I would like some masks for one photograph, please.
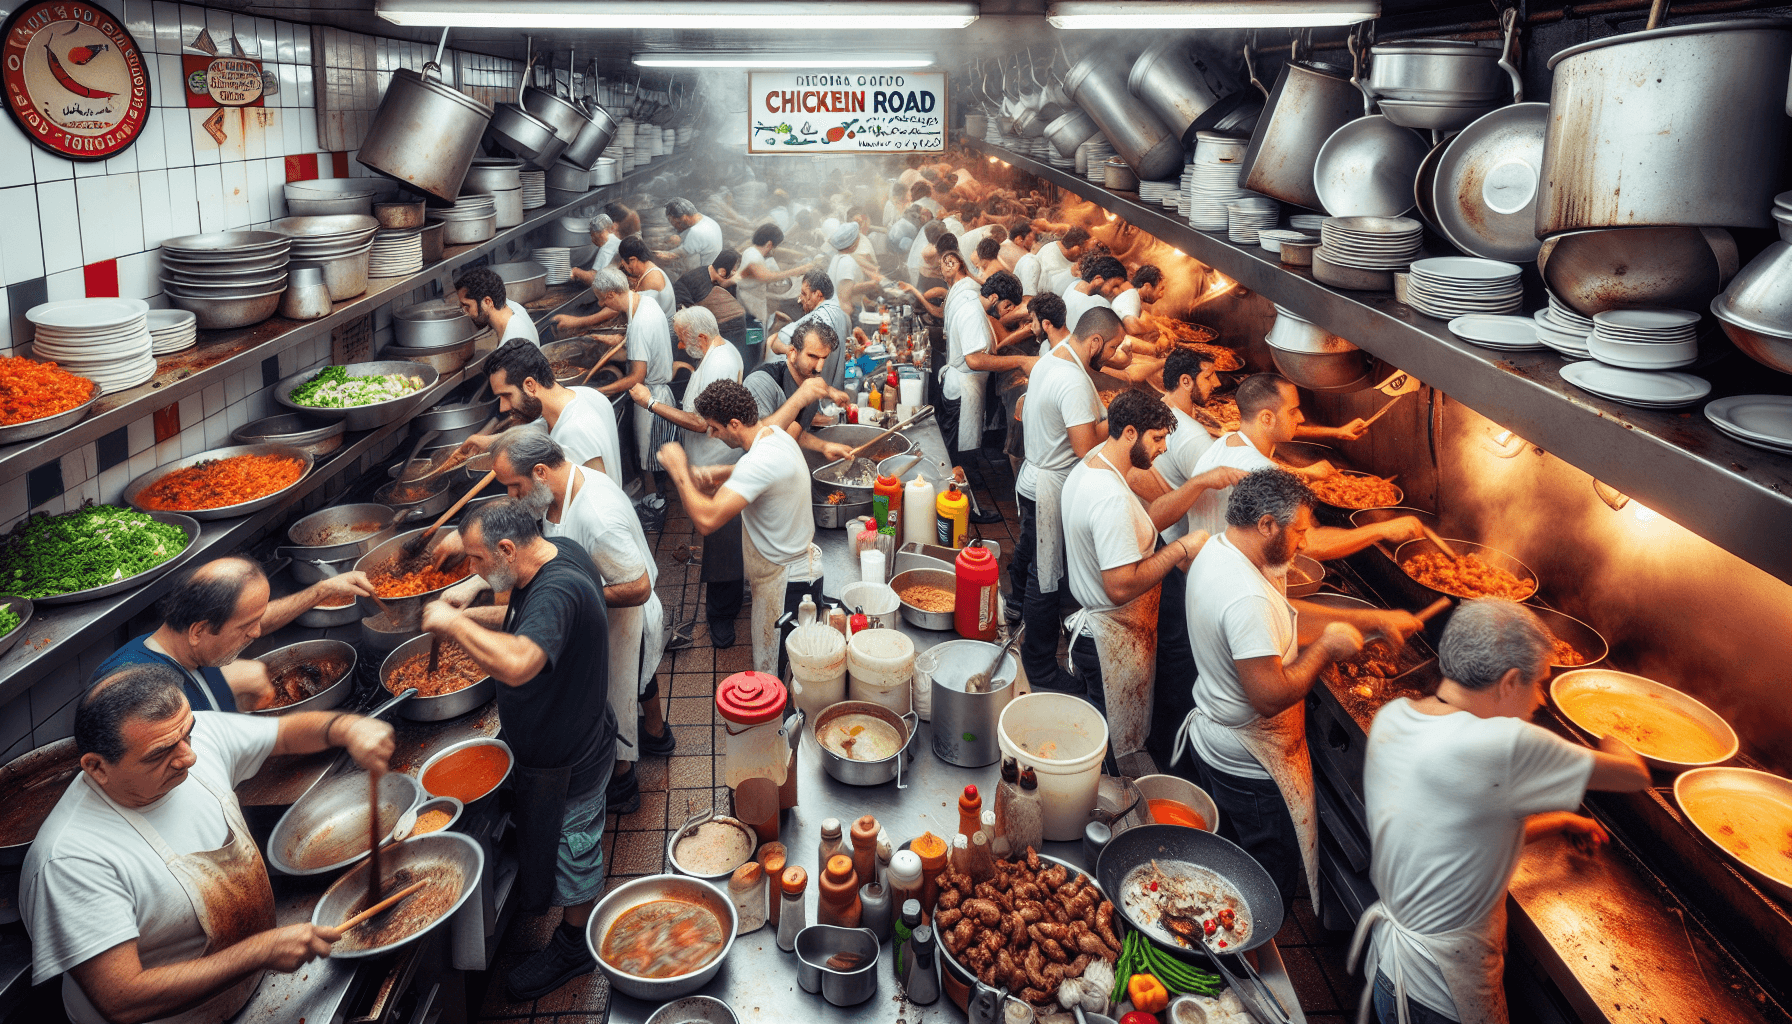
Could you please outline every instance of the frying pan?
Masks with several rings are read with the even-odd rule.
[[[1342,505],[1318,496],[1316,491],[1316,496],[1320,502],[1331,507],[1348,512],[1363,510],[1353,506]],[[1377,475],[1354,470],[1340,469],[1340,475],[1350,477],[1380,479]],[[1393,485],[1396,496],[1395,500],[1383,507],[1399,507],[1403,505],[1405,495],[1402,489],[1396,485]],[[1283,446],[1278,445],[1278,450]]]
[[[1551,668],[1562,669],[1591,667],[1604,660],[1609,651],[1607,642],[1598,632],[1585,622],[1555,610],[1535,605],[1526,605],[1538,617],[1554,637],[1567,643],[1586,660],[1579,666],[1568,666],[1555,663],[1552,657]]]
[[[1457,538],[1448,538],[1449,543],[1459,555],[1473,554],[1489,565],[1506,570],[1522,581],[1529,581],[1532,591],[1519,600],[1527,600],[1541,590],[1540,580],[1535,572],[1516,558],[1496,549]],[[1406,560],[1421,553],[1442,552],[1432,540],[1420,538],[1403,542],[1395,549],[1394,560],[1404,573]],[[1442,590],[1414,578],[1414,582],[1436,593],[1472,600],[1476,595]]]
[[[1227,881],[1239,893],[1251,920],[1251,930],[1243,941],[1229,947],[1228,953],[1241,954],[1271,941],[1283,923],[1283,904],[1279,891],[1265,869],[1239,846],[1216,834],[1181,826],[1153,824],[1133,828],[1113,837],[1102,851],[1097,863],[1096,880],[1114,902],[1127,926],[1140,932],[1158,947],[1180,957],[1190,957],[1191,951],[1160,926],[1141,924],[1128,903],[1123,882],[1134,869],[1151,861],[1183,863],[1203,868]],[[1257,991],[1248,990],[1231,964],[1233,955],[1220,955],[1203,947],[1201,951],[1258,1019],[1289,1023],[1292,1019],[1246,958],[1236,957]]]

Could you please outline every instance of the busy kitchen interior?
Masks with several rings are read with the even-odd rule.
[[[0,208],[0,1021],[24,1022],[718,1024],[793,1020],[1077,1024],[1792,1021],[1792,608],[1792,8],[1748,0],[1446,3],[1438,0],[679,0],[357,0],[190,5],[159,0],[32,0],[5,16]]]

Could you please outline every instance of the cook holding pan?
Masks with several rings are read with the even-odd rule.
[[[280,717],[256,717],[192,710],[183,693],[183,674],[167,664],[143,662],[109,672],[79,701],[73,725],[81,769],[38,832],[21,871],[20,908],[31,939],[35,983],[61,974],[64,1007],[74,1024],[104,1024],[119,1020],[212,1024],[229,1019],[249,1000],[265,971],[291,972],[327,953],[340,932],[306,923],[277,927],[270,879],[232,791],[274,755],[305,754],[341,746],[367,770],[383,772],[394,748],[392,728],[384,722],[343,712],[302,712]]]
[[[1286,599],[1285,570],[1313,527],[1314,495],[1299,477],[1278,467],[1251,472],[1230,489],[1224,532],[1208,540],[1188,571],[1186,605],[1189,642],[1198,671],[1193,686],[1195,709],[1186,716],[1172,752],[1172,769],[1202,786],[1220,808],[1220,834],[1240,845],[1266,869],[1289,908],[1304,871],[1310,892],[1317,892],[1317,819],[1312,771],[1304,731],[1304,698],[1326,665],[1356,655],[1369,632],[1379,632],[1397,646],[1424,624],[1405,611],[1345,610]]]
[[[1651,783],[1645,762],[1621,742],[1608,736],[1592,751],[1526,721],[1543,703],[1552,647],[1550,635],[1530,610],[1507,600],[1464,601],[1446,625],[1437,654],[1444,679],[1431,697],[1392,700],[1377,713],[1370,731],[1363,779],[1372,849],[1370,874],[1380,898],[1361,916],[1350,952],[1351,967],[1366,948],[1366,978],[1358,1020],[1367,1023],[1371,1001],[1380,1022],[1504,1024],[1508,1018],[1502,983],[1507,889],[1525,845],[1557,836],[1584,850],[1598,847],[1610,838],[1597,822],[1574,813],[1588,790],[1635,793]]]

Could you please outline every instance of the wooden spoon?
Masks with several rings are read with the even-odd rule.
[[[1420,622],[1426,622],[1452,605],[1452,600],[1447,597],[1441,597],[1414,615]]]
[[[1432,529],[1421,522],[1421,528],[1425,536],[1444,553],[1453,560],[1459,559],[1459,555],[1449,544],[1449,543]]]
[[[609,360],[626,346],[626,337],[621,341],[615,343],[585,375],[579,382],[579,386],[585,385]]]
[[[476,483],[433,524],[421,533],[405,542],[402,548],[403,558],[412,558],[420,554],[438,531],[451,519],[476,495],[495,479],[495,469],[488,472]]]
[[[379,813],[380,805],[379,794],[380,772],[370,772],[370,812],[369,825],[370,847],[368,890],[368,902],[370,907],[378,905],[380,899],[381,879],[380,860],[380,847],[384,837],[380,828]]]
[[[384,912],[410,896],[418,892],[428,884],[427,880],[411,884],[389,897],[373,904],[366,909],[346,919],[337,926],[338,930],[344,932],[356,927],[380,913]]]

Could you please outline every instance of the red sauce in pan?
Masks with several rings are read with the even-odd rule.
[[[425,790],[433,796],[451,796],[469,804],[490,792],[504,777],[509,767],[509,755],[501,748],[487,743],[460,750],[443,758],[425,771],[421,780]]]

